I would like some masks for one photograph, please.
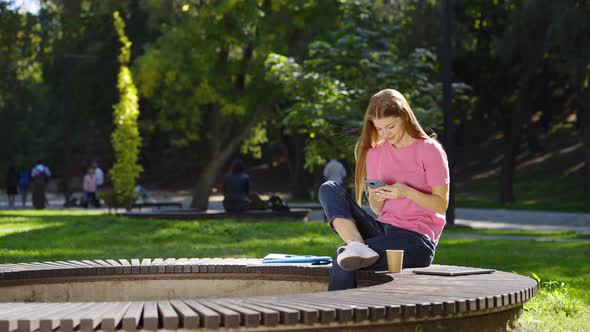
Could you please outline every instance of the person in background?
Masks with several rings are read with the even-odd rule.
[[[136,194],[137,198],[141,199],[141,202],[144,203],[157,203],[155,199],[153,199],[144,187],[140,185],[136,185],[134,189],[134,190]]]
[[[19,190],[22,202],[22,207],[26,207],[27,197],[31,182],[31,177],[30,172],[29,170],[25,168],[21,168],[18,174],[18,190]]]
[[[96,208],[100,207],[100,203],[96,195],[97,186],[94,171],[95,173],[95,168],[91,166],[88,169],[83,181],[84,198],[83,205],[86,209],[91,201]]]
[[[224,176],[223,189],[224,196],[223,205],[226,211],[231,212],[243,212],[247,210],[249,206],[249,177],[244,171],[243,162],[238,159],[233,161],[230,170],[231,171]]]
[[[15,198],[18,193],[17,189],[18,183],[18,174],[15,167],[11,165],[8,170],[5,180],[5,186],[8,199],[8,206],[10,209],[14,209]]]
[[[93,163],[94,171],[94,176],[96,180],[96,183],[97,191],[100,192],[104,184],[104,174],[102,170],[99,166],[99,164],[97,160],[96,159]]]
[[[344,178],[347,174],[345,168],[341,162],[336,159],[331,159],[324,168],[323,173],[324,177],[326,181],[334,181],[342,184]]]
[[[46,186],[51,176],[51,172],[49,168],[44,165],[42,161],[38,161],[31,171],[31,176],[33,180],[33,206],[37,209],[44,209],[47,205],[46,190]]]

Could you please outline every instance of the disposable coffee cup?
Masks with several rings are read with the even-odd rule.
[[[398,273],[402,271],[404,250],[387,250],[386,253],[387,253],[388,271],[391,273]]]

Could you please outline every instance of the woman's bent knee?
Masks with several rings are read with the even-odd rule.
[[[340,193],[344,192],[344,190],[343,186],[339,183],[335,181],[326,181],[320,186],[319,190],[319,194],[318,196],[321,201],[323,196],[324,197],[328,197],[328,196],[336,193]]]

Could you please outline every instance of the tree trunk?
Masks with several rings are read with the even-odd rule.
[[[212,150],[212,158],[201,173],[194,188],[191,204],[191,208],[195,208],[205,211],[207,208],[211,189],[217,176],[221,172],[223,167],[231,157],[239,148],[244,140],[262,116],[267,113],[270,108],[270,104],[259,108],[251,119],[243,125],[235,135],[231,135],[228,141],[219,144],[219,149]]]
[[[503,203],[514,202],[513,184],[516,159],[519,149],[522,124],[526,117],[527,111],[530,107],[530,97],[527,84],[525,83],[520,87],[518,103],[510,119],[505,135],[504,156],[502,164],[500,182],[500,201]]]
[[[585,89],[579,93],[578,104],[581,126],[583,141],[584,145],[585,163],[586,164],[585,171],[585,184],[586,200],[590,205],[590,89]]]
[[[289,180],[290,178],[289,189],[292,197],[300,199],[309,199],[308,185],[310,176],[304,167],[305,163],[305,152],[304,148],[305,142],[305,136],[298,134],[293,135],[283,135],[283,145],[286,151],[289,170]]]

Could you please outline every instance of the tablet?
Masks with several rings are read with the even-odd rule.
[[[331,257],[327,256],[300,255],[290,255],[274,254],[270,254],[265,256],[262,263],[266,264],[281,263],[312,263],[317,265],[328,264],[332,261]]]
[[[459,276],[479,274],[486,274],[495,272],[495,269],[472,268],[464,267],[454,267],[450,268],[437,268],[416,270],[412,271],[416,274],[430,275],[449,276]]]

